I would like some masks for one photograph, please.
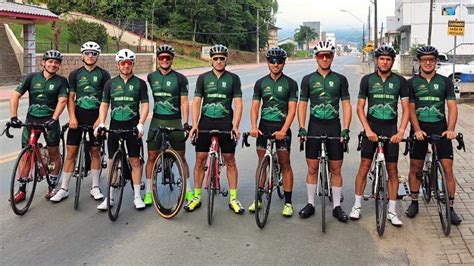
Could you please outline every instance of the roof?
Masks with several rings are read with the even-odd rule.
[[[8,2],[0,2],[0,18],[6,17],[12,19],[29,20],[38,21],[36,20],[43,21],[52,21],[59,20],[59,16],[51,12],[50,10],[36,6],[16,3]]]

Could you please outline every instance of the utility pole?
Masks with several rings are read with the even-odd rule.
[[[374,48],[375,50],[378,46],[378,24],[377,7],[377,0],[373,0],[374,6]]]
[[[257,66],[260,62],[259,53],[259,9],[257,9],[256,26],[256,60]]]
[[[379,41],[380,39],[380,45],[383,45],[382,41],[383,39],[383,27],[384,29],[383,25],[383,21],[381,24],[380,36]]]
[[[434,0],[430,0],[430,6],[429,19],[428,36],[428,40],[427,45],[431,45],[432,26],[433,12],[433,10]]]
[[[371,8],[369,5],[368,20],[368,39],[369,43],[371,39],[371,32],[370,34],[371,24]]]

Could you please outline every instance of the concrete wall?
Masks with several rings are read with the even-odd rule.
[[[14,51],[16,58],[22,75],[24,68],[23,70],[24,65],[23,58],[24,53],[23,52],[23,47],[19,42],[11,29],[8,24],[2,24],[4,25],[8,40],[11,46]]]
[[[400,74],[406,76],[410,76],[412,75],[413,65],[413,56],[409,55],[401,55],[396,57],[400,59],[399,60]]]

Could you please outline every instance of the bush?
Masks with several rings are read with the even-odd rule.
[[[286,43],[280,46],[280,47],[286,51],[288,55],[288,57],[293,57],[295,53],[296,47],[294,44],[290,43]]]
[[[68,40],[73,43],[78,45],[82,45],[84,43],[88,41],[93,41],[97,43],[102,47],[107,44],[108,36],[106,28],[102,25],[97,23],[92,22],[88,22],[82,19],[76,19],[68,22],[69,33]]]
[[[201,54],[201,53],[196,50],[192,50],[190,54],[190,56],[196,58],[200,58]]]
[[[184,48],[180,47],[177,47],[176,50],[177,54],[182,55],[184,55]]]

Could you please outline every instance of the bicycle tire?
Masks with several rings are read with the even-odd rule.
[[[78,153],[79,151],[78,157],[76,160],[76,164],[75,171],[77,168],[77,173],[75,173],[76,180],[75,195],[74,205],[74,209],[77,210],[79,205],[80,194],[82,179],[84,175],[84,167],[85,161],[84,142],[79,145]]]
[[[212,155],[211,155],[209,167],[211,168],[210,171],[210,177],[208,188],[208,201],[207,210],[208,208],[207,216],[208,224],[212,226],[213,219],[214,203],[216,191],[216,185],[215,181],[217,177],[217,175],[216,177],[218,165],[218,161],[214,154]]]
[[[22,149],[15,162],[12,172],[10,188],[10,204],[12,209],[15,214],[20,216],[25,214],[28,210],[31,205],[34,195],[36,187],[37,181],[37,174],[39,174],[39,170],[37,168],[37,162],[36,164],[37,157],[34,153],[31,145],[27,145],[26,147]],[[20,202],[15,204],[14,197],[16,192],[15,190],[17,186],[16,181],[23,185],[25,182],[27,187],[28,183],[32,183],[32,186],[30,195],[26,194],[25,199],[23,207],[21,207]],[[20,163],[25,160],[28,162],[33,156],[35,161],[35,168],[33,172],[30,168],[26,182],[20,180]],[[28,192],[28,189],[26,188],[26,193]],[[26,156],[26,158],[23,157]]]
[[[155,209],[162,218],[171,219],[179,213],[183,205],[185,196],[187,176],[185,177],[184,164],[179,154],[175,151],[171,149],[168,149],[159,154],[154,163],[152,174],[152,180],[153,188],[152,190],[153,202]],[[176,179],[172,171],[174,164],[179,175]],[[162,156],[164,161],[169,160],[167,161],[173,165],[163,167],[162,162]],[[172,175],[168,181],[165,175],[167,172]],[[167,197],[167,192],[172,196]],[[167,203],[168,203],[172,206],[170,208]],[[166,198],[170,199],[166,202]],[[170,168],[167,171],[166,168]]]
[[[431,179],[430,175],[431,175],[429,171],[422,171],[421,184],[422,192],[425,203],[429,203],[431,200]]]
[[[272,172],[274,171],[270,167],[270,156],[266,155],[261,161],[257,169],[258,175],[256,179],[255,192],[255,215],[257,226],[262,229],[263,229],[266,224],[268,217],[270,209],[272,192],[273,190],[273,176]]]
[[[377,167],[378,167],[378,177],[377,191],[375,195],[374,194],[375,199],[376,219],[376,225],[379,236],[382,236],[384,233],[387,217],[388,190],[388,177],[384,162],[379,162]]]
[[[446,236],[449,236],[451,229],[450,205],[448,189],[444,171],[440,162],[438,160],[435,164],[435,177],[436,187],[437,201],[438,211],[443,231]]]
[[[55,187],[62,182],[61,181],[62,175],[64,163],[66,155],[66,144],[63,136],[60,140],[59,149],[60,153],[61,163],[56,181],[55,181],[56,183]]]
[[[283,177],[281,172],[278,172],[278,181],[277,192],[278,196],[280,199],[284,199],[284,195],[283,182]]]
[[[115,221],[119,214],[122,202],[123,192],[125,186],[124,171],[123,167],[127,167],[123,165],[123,157],[122,159],[123,154],[121,151],[117,151],[114,155],[112,161],[111,170],[109,174],[108,180],[107,191],[107,208],[108,216],[111,221]],[[113,194],[111,194],[111,188],[113,188]],[[116,172],[115,177],[113,176]]]
[[[319,171],[320,176],[319,189],[319,194],[321,201],[321,216],[322,220],[321,221],[322,232],[325,233],[326,229],[326,220],[325,216],[326,206],[326,192],[325,190],[327,182],[327,171],[326,173],[327,167],[326,168],[327,163],[325,158],[324,160],[324,158],[320,160]]]

